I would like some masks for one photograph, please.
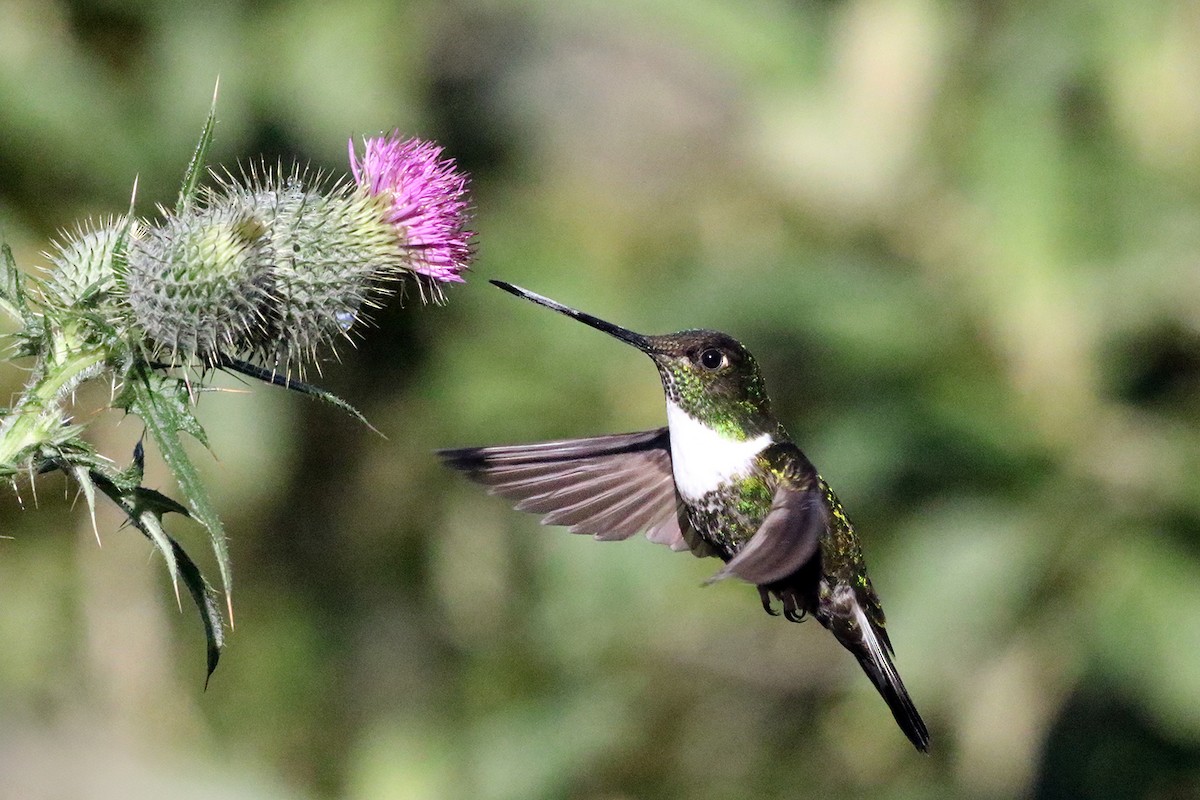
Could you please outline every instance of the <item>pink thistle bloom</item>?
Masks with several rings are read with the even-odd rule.
[[[386,220],[397,228],[406,247],[415,253],[411,265],[414,272],[442,282],[463,282],[462,272],[467,269],[472,253],[470,243],[472,232],[465,228],[468,219],[467,176],[457,170],[453,158],[442,158],[443,149],[437,144],[414,138],[401,140],[397,131],[390,136],[364,139],[365,148],[361,161],[356,155],[353,138],[349,144],[351,170],[356,183],[374,195],[385,195],[391,198]]]

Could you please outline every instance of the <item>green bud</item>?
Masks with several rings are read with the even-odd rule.
[[[46,298],[51,303],[69,308],[90,302],[111,292],[115,287],[113,260],[116,246],[127,221],[123,217],[103,223],[101,227],[90,227],[92,223],[86,223],[64,241],[55,242],[55,252],[48,254],[52,266],[43,284]]]
[[[384,201],[346,184],[319,191],[303,188],[297,178],[280,183],[269,178],[257,187],[229,190],[226,200],[267,223],[265,258],[270,262],[270,300],[262,309],[263,324],[255,330],[250,349],[254,356],[271,366],[286,369],[313,360],[317,350],[349,336],[350,329],[379,298],[394,290],[383,285],[405,273],[404,255],[395,227],[386,221]]]
[[[251,214],[234,206],[213,205],[189,211],[183,216],[171,216],[133,244],[129,254],[125,296],[138,324],[162,353],[169,354],[172,360],[189,361],[194,358],[211,362],[219,355],[245,350],[253,333],[261,327],[269,284],[269,264],[264,258],[266,228]]]
[[[301,173],[284,178],[268,173],[263,177],[251,175],[244,185],[231,179],[204,193],[203,203],[150,229],[130,251],[125,295],[138,323],[161,352],[169,353],[172,360],[215,362],[220,355],[248,356],[273,369],[289,371],[315,359],[317,350],[349,336],[352,328],[381,298],[395,291],[395,281],[413,273],[397,226],[388,220],[388,196],[372,194],[350,183],[306,189]]]

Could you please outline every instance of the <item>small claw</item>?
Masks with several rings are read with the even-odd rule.
[[[768,590],[764,587],[760,586],[758,589],[764,610],[771,616],[779,616],[779,611],[774,610]]]
[[[807,612],[799,607],[794,593],[790,592],[782,595],[784,603],[784,616],[788,621],[798,623],[803,622],[807,616]]]

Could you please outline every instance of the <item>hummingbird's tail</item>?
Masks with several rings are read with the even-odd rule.
[[[887,704],[900,728],[919,751],[928,753],[929,735],[926,726],[910,697],[891,658],[892,650],[886,631],[872,620],[854,590],[850,586],[842,585],[834,589],[830,597],[816,613],[818,619],[857,660]]]
[[[853,647],[843,640],[843,644],[854,653],[860,665],[886,702],[900,728],[919,751],[928,753],[929,735],[925,724],[912,701],[891,658],[891,648],[884,632],[878,630],[862,608],[856,604],[860,635]]]

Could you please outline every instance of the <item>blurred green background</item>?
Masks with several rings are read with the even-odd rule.
[[[1200,9],[1192,2],[945,0],[710,0],[151,3],[132,0],[0,0],[0,226],[22,265],[32,269],[58,229],[126,209],[135,175],[141,212],[171,203],[220,75],[215,163],[234,169],[254,156],[345,172],[346,138],[395,128],[438,139],[473,177],[479,254],[473,274],[441,307],[392,303],[362,346],[327,364],[319,381],[360,408],[387,438],[308,398],[226,379],[200,403],[216,457],[196,451],[231,536],[238,624],[209,689],[203,693],[203,639],[192,609],[177,610],[160,560],[109,508],[98,519],[102,548],[61,475],[0,496],[0,798],[579,798],[1198,798],[1200,793]],[[603,545],[538,525],[437,466],[432,449],[653,428],[665,419],[655,370],[635,351],[486,285],[501,277],[647,333],[703,326],[731,331],[758,355],[782,418],[839,493],[860,528],[905,679],[934,736],[931,757],[916,755],[855,663],[814,623],[792,626],[764,615],[750,586],[699,587],[715,566],[642,541]],[[81,390],[77,406],[102,451],[124,461],[141,431],[138,420],[98,414],[109,388]],[[212,571],[201,529],[177,520],[173,530]],[[0,393],[17,391],[25,373],[3,364]],[[153,451],[148,483],[175,493]]]

